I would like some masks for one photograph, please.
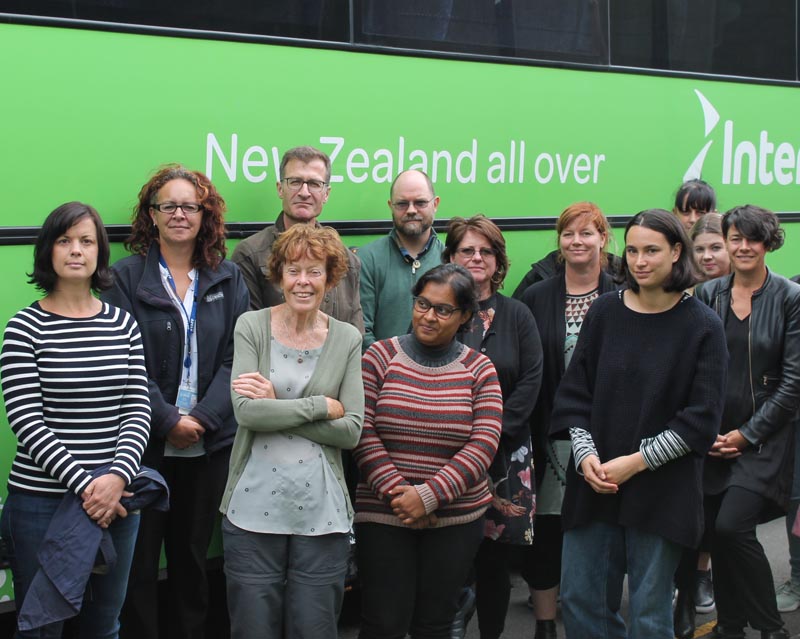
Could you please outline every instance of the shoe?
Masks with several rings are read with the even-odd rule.
[[[673,617],[674,630],[674,634],[677,639],[692,639],[695,631],[695,607],[692,595],[684,589],[678,592],[676,604]]]
[[[779,612],[791,612],[800,608],[800,586],[789,580],[776,589],[776,595],[777,607]]]
[[[789,633],[785,629],[781,629],[777,631],[761,631],[761,639],[790,639]]]
[[[715,639],[746,639],[746,636],[743,627],[736,627],[718,624],[713,629],[711,636]]]
[[[459,602],[459,609],[452,622],[450,635],[451,639],[464,639],[466,635],[467,626],[475,611],[476,603],[476,598],[474,590],[470,587],[463,587]]]
[[[534,636],[534,639],[558,639],[556,624],[554,620],[542,620],[536,622],[536,628]]]
[[[695,611],[701,614],[706,614],[715,610],[715,603],[712,579],[710,570],[697,570],[696,572],[694,597]]]

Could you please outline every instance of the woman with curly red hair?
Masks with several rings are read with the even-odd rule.
[[[249,294],[237,267],[225,259],[224,201],[206,175],[179,165],[168,165],[159,170],[141,189],[133,214],[132,233],[124,245],[134,254],[114,264],[115,284],[104,296],[105,300],[131,312],[141,327],[152,410],[151,437],[143,458],[146,464],[161,471],[170,486],[170,513],[145,512],[142,516],[121,623],[121,636],[141,639],[158,637],[157,583],[161,546],[164,541],[169,576],[168,601],[170,638],[203,638],[208,595],[205,567],[206,555],[228,471],[230,453],[236,429],[230,393],[234,327],[239,316],[249,308]]]

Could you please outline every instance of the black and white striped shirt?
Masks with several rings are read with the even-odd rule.
[[[91,480],[90,471],[104,464],[111,464],[111,471],[129,482],[137,472],[149,437],[150,407],[141,335],[133,317],[123,310],[105,303],[97,315],[87,318],[68,318],[44,311],[37,302],[17,313],[6,326],[0,358],[0,374],[7,419],[18,440],[17,451],[8,480],[8,490],[55,496],[70,490],[80,496]]]

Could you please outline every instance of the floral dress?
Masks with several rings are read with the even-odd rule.
[[[514,450],[505,449],[502,441],[492,464],[488,471],[490,488],[494,498],[485,515],[485,531],[484,536],[492,540],[517,545],[530,545],[533,540],[533,528],[536,505],[535,477],[531,441],[529,436],[526,441]],[[496,299],[494,295],[480,303],[480,310],[460,333],[459,339],[468,346],[480,351],[484,339],[490,330],[496,311]],[[502,364],[493,360],[496,367]]]

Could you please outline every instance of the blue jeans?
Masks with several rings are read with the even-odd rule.
[[[589,525],[566,531],[563,544],[561,591],[562,612],[567,639],[673,639],[672,602],[673,577],[681,555],[681,546],[656,535],[633,528],[593,521]],[[627,630],[620,613],[624,577],[627,571],[628,578],[630,626]]]
[[[139,513],[131,513],[125,518],[119,518],[113,522],[109,529],[117,555],[117,564],[106,574],[92,574],[88,583],[81,611],[79,615],[80,635],[82,639],[117,639],[119,628],[118,616],[125,596],[128,575],[139,523]],[[61,501],[61,497],[47,497],[17,493],[10,493],[3,507],[0,519],[0,533],[7,547],[13,580],[17,610],[21,607],[28,589],[39,567],[36,555],[52,518]],[[22,633],[18,630],[15,636],[19,639],[32,638],[61,638],[63,623],[59,622],[45,626],[34,631]]]

